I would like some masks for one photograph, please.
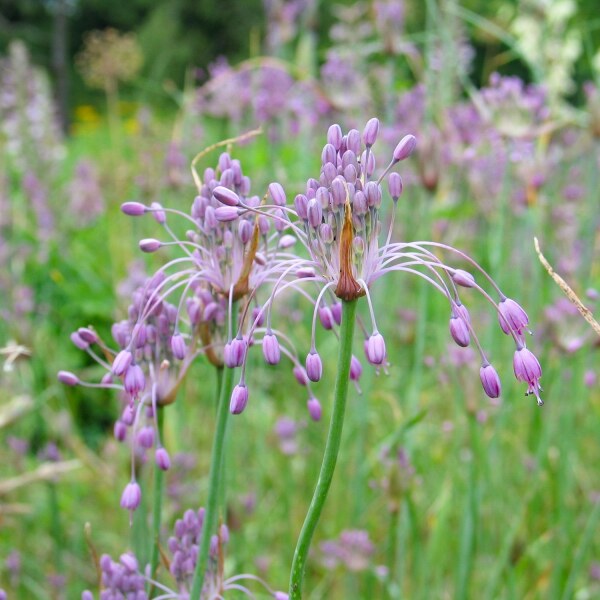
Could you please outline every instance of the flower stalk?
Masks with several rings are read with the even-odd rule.
[[[307,557],[313,535],[317,525],[328,494],[336,464],[341,441],[347,396],[352,354],[352,345],[356,314],[357,298],[350,301],[342,301],[342,319],[340,331],[340,340],[337,372],[334,393],[334,402],[332,415],[322,463],[316,487],[298,540],[293,559],[290,580],[289,594],[290,600],[298,600],[302,598],[302,586]]]
[[[154,490],[152,520],[152,540],[151,565],[151,577],[154,578],[158,567],[159,557],[159,551],[160,531],[162,515],[162,504],[164,493],[164,471],[160,468],[154,468]],[[164,407],[157,407],[156,422],[158,433],[158,439],[163,441],[164,417]],[[150,585],[149,593],[152,598],[152,588]]]
[[[221,380],[221,391],[218,404],[216,428],[213,442],[209,475],[209,481],[208,496],[197,561],[195,569],[190,600],[199,600],[203,586],[210,548],[211,535],[216,532],[217,521],[219,508],[219,500],[223,493],[222,468],[224,457],[225,443],[228,419],[230,414],[229,405],[229,399],[231,395],[233,384],[234,368],[224,368]]]

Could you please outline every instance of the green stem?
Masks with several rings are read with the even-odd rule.
[[[154,579],[158,567],[159,557],[160,528],[161,524],[164,481],[164,471],[154,464],[154,491],[152,521],[152,534],[151,575]],[[164,409],[161,407],[157,407],[156,419],[158,434],[158,438],[162,444],[163,439],[164,423]],[[149,590],[149,597],[153,597],[153,587],[151,586]]]
[[[335,383],[333,411],[322,464],[317,484],[296,547],[292,564],[289,596],[291,600],[300,600],[302,596],[302,585],[306,561],[312,538],[320,517],[331,484],[340,446],[349,381],[350,366],[357,300],[347,302],[343,300],[343,306],[337,374]]]
[[[199,600],[203,585],[210,547],[210,541],[212,534],[216,532],[219,500],[222,493],[222,467],[227,426],[229,415],[229,402],[233,384],[234,369],[226,368],[223,373],[222,383],[217,416],[216,429],[213,442],[209,475],[209,488],[197,563],[195,569],[190,600]]]

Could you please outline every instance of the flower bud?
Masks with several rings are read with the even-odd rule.
[[[273,333],[269,333],[264,336],[262,345],[263,355],[266,362],[270,365],[275,365],[279,363],[281,358],[281,352],[279,343],[277,338]]]
[[[149,426],[145,426],[140,429],[137,434],[136,439],[138,445],[143,448],[147,449],[151,448],[154,444],[154,429]]]
[[[137,202],[126,202],[121,205],[121,211],[125,214],[129,216],[141,216],[146,212],[147,208],[144,204]]]
[[[88,342],[81,336],[79,332],[73,332],[70,337],[71,340],[75,346],[81,350],[86,350],[89,346],[89,342]]]
[[[333,146],[336,151],[339,150],[342,142],[343,134],[341,127],[337,124],[332,124],[329,128],[327,135],[327,142]]]
[[[463,347],[467,347],[470,342],[470,337],[469,330],[464,320],[460,317],[452,316],[449,325],[450,333],[453,339],[459,346]]]
[[[245,353],[246,343],[242,338],[234,338],[233,340],[225,345],[224,352],[224,361],[226,366],[230,368],[238,367],[242,365]]]
[[[75,386],[79,384],[79,380],[77,376],[71,372],[61,370],[58,373],[57,377],[60,382],[66,385],[71,386]]]
[[[152,202],[151,204],[152,214],[156,221],[160,224],[164,224],[166,221],[166,214],[161,204],[157,202]]]
[[[174,357],[182,361],[186,354],[187,350],[184,338],[181,334],[177,333],[172,336],[171,341],[171,349]]]
[[[161,470],[165,471],[169,469],[171,464],[170,458],[168,453],[164,447],[161,447],[156,450],[155,457],[155,463]]]
[[[282,186],[278,182],[274,182],[268,185],[268,189],[274,204],[278,206],[285,206],[287,202],[285,192]]]
[[[97,343],[98,339],[96,332],[89,328],[82,327],[78,329],[77,333],[78,333],[80,338],[89,344]]]
[[[304,368],[300,366],[295,366],[293,369],[293,374],[297,381],[300,385],[305,386],[308,384],[308,377]]]
[[[241,384],[236,385],[233,391],[231,396],[230,407],[230,412],[233,414],[240,414],[245,408],[247,404],[249,395],[247,387],[243,383],[239,383]]]
[[[122,442],[126,439],[127,431],[127,425],[123,421],[119,419],[115,423],[113,431],[114,436],[117,441]]]
[[[474,287],[475,283],[475,277],[470,273],[461,269],[457,269],[453,272],[452,277],[453,281],[458,285],[463,287],[470,288]]]
[[[363,368],[359,360],[356,356],[352,355],[351,360],[349,377],[351,381],[359,381],[360,377],[361,377]]]
[[[142,239],[139,243],[139,248],[144,252],[148,253],[152,253],[156,251],[160,248],[162,244],[159,240],[150,238],[145,238],[147,239]]]
[[[317,422],[321,419],[322,413],[322,409],[319,401],[313,396],[308,399],[307,404],[308,411],[310,416],[312,420]]]
[[[486,394],[490,398],[499,398],[501,391],[501,384],[499,376],[493,366],[488,363],[481,366],[480,371],[480,377],[483,388]]]
[[[379,365],[383,364],[386,358],[386,350],[384,338],[380,333],[375,333],[368,338],[365,349],[367,360],[374,365]]]
[[[393,158],[394,162],[398,162],[404,160],[410,156],[414,150],[416,146],[416,139],[413,135],[409,134],[402,138],[402,139],[397,145],[393,153]]]
[[[321,359],[317,352],[312,351],[307,355],[306,362],[306,373],[309,379],[314,382],[318,382],[322,378],[323,367]]]
[[[325,330],[331,330],[333,327],[334,319],[330,308],[326,306],[322,306],[324,307],[319,307],[318,312],[319,319],[322,325]]]
[[[122,376],[126,371],[131,363],[133,359],[131,352],[123,350],[117,354],[112,364],[112,373],[118,376]]]
[[[397,172],[392,172],[388,178],[388,189],[393,201],[397,201],[401,195],[403,190],[403,184],[401,176]]]
[[[374,144],[377,138],[378,133],[380,124],[378,118],[371,118],[367,123],[363,132],[363,141],[366,147],[370,147]]]
[[[133,511],[133,510],[137,509],[140,504],[141,500],[141,489],[138,483],[134,481],[128,483],[123,492],[120,503],[121,507],[125,509]]]
[[[502,329],[505,334],[509,334],[513,331],[520,336],[527,328],[529,321],[528,316],[522,307],[516,302],[509,298],[505,298],[499,302],[499,322]]]
[[[337,158],[337,150],[333,145],[328,143],[323,148],[321,157],[323,166],[329,163],[335,165]]]
[[[145,387],[145,377],[143,371],[139,365],[135,364],[131,364],[125,373],[124,382],[125,391],[131,396],[137,396]]]
[[[221,206],[215,209],[214,214],[217,221],[222,222],[226,222],[233,221],[237,219],[239,215],[237,207],[232,206]]]

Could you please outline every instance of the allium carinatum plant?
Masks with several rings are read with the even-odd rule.
[[[364,301],[366,318],[362,348],[366,362],[379,371],[389,368],[384,332],[380,332],[371,296],[373,284],[383,276],[399,273],[411,274],[431,284],[448,302],[449,334],[458,346],[474,346],[481,360],[480,377],[484,392],[492,399],[501,395],[500,379],[482,346],[461,295],[468,289],[481,294],[496,313],[501,330],[515,341],[514,372],[540,404],[540,364],[524,343],[529,317],[517,302],[505,296],[490,276],[473,259],[457,249],[436,241],[394,241],[395,210],[403,190],[402,178],[394,169],[411,155],[417,143],[414,135],[403,136],[382,169],[378,170],[373,149],[379,133],[379,120],[372,118],[361,133],[354,128],[344,134],[339,124],[329,127],[319,177],[311,178],[290,204],[280,183],[271,183],[263,196],[252,194],[250,181],[228,151],[220,155],[216,168],[207,168],[202,179],[198,176],[192,163],[192,169],[198,192],[188,213],[158,205],[126,201],[121,210],[132,217],[151,215],[164,230],[165,239],[141,239],[140,248],[147,253],[171,246],[181,253],[161,267],[134,296],[128,319],[112,331],[120,351],[111,350],[88,329],[79,330],[72,341],[95,356],[90,346],[97,343],[104,356],[96,356],[108,371],[101,385],[118,387],[124,393],[125,405],[116,437],[124,437],[128,423],[138,430],[131,443],[151,447],[161,430],[142,423],[142,419],[155,419],[160,406],[171,402],[180,380],[195,357],[202,353],[218,369],[223,369],[209,478],[209,491],[189,598],[198,599],[205,584],[212,535],[216,535],[223,479],[222,473],[228,414],[242,414],[251,399],[247,379],[247,359],[250,348],[261,345],[265,363],[273,366],[288,357],[297,380],[308,390],[308,410],[313,419],[320,419],[322,409],[309,387],[323,377],[323,361],[316,344],[316,323],[339,338],[338,362],[330,427],[319,478],[295,551],[290,577],[290,598],[301,599],[303,576],[311,540],[328,494],[340,446],[349,381],[358,383],[363,367],[353,350],[358,303]],[[312,308],[311,346],[302,365],[290,337],[275,327],[277,315],[273,308],[284,292],[299,292]],[[133,478],[124,491],[121,505],[133,511],[139,503],[141,490]],[[67,384],[82,383],[75,375],[63,372],[58,377]],[[180,236],[170,226],[177,218],[189,228]],[[240,375],[234,388],[233,379],[236,367]],[[165,468],[157,454],[157,466]]]

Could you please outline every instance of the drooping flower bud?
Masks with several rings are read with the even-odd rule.
[[[126,392],[132,396],[137,396],[145,387],[145,377],[143,371],[139,365],[135,364],[131,364],[125,373],[124,381],[123,381]]]
[[[230,412],[233,414],[240,414],[245,408],[247,404],[249,396],[248,389],[245,384],[241,383],[236,385],[233,391],[231,396],[230,407]]]
[[[480,377],[483,388],[488,397],[493,399],[499,397],[501,392],[501,384],[500,379],[496,371],[492,365],[488,363],[481,365],[480,372]]]
[[[167,451],[164,447],[160,447],[156,450],[155,457],[155,462],[158,467],[159,468],[164,471],[169,470],[171,463],[169,455]]]
[[[234,338],[233,340],[225,345],[224,352],[224,362],[227,367],[232,368],[241,366],[243,362],[246,346],[245,340],[238,338]]]
[[[462,347],[467,347],[470,342],[470,337],[469,330],[464,320],[460,317],[452,316],[449,323],[449,327],[451,335],[456,344]]]
[[[516,302],[509,298],[505,298],[499,302],[499,314],[498,316],[500,325],[504,333],[508,335],[513,331],[520,336],[523,334],[523,330],[526,330],[529,322],[528,316],[522,307]]]
[[[281,358],[281,351],[279,343],[277,338],[273,333],[269,333],[264,336],[262,344],[263,355],[267,364],[272,365],[276,365],[280,362]]]
[[[383,337],[380,333],[375,333],[369,337],[365,346],[366,356],[369,362],[374,365],[379,365],[383,364],[386,358],[386,352],[385,341]]]
[[[307,355],[306,362],[306,372],[309,379],[314,382],[319,382],[322,376],[323,368],[321,359],[318,353],[312,351]]]
[[[120,504],[122,508],[132,511],[137,509],[139,507],[141,500],[141,489],[139,485],[134,481],[130,481],[125,488],[122,494]]]
[[[138,444],[141,448],[150,449],[154,444],[154,440],[155,436],[154,433],[154,429],[150,426],[145,426],[140,429],[137,434],[136,439]]]
[[[452,274],[452,278],[455,283],[460,286],[468,288],[471,288],[475,286],[475,280],[474,276],[470,273],[461,269],[456,269]]]
[[[540,387],[539,380],[542,375],[541,367],[535,355],[529,351],[526,347],[522,346],[515,351],[513,359],[514,374],[517,380],[522,381],[528,384],[528,388],[527,393],[535,395],[538,401],[538,405],[542,406],[543,402],[539,396]]]
[[[351,360],[349,377],[351,381],[359,381],[362,374],[363,369],[361,364],[359,360],[356,356],[352,355]]]
[[[308,399],[307,404],[308,411],[310,416],[312,420],[317,422],[321,419],[322,413],[322,409],[319,401],[313,396]]]

